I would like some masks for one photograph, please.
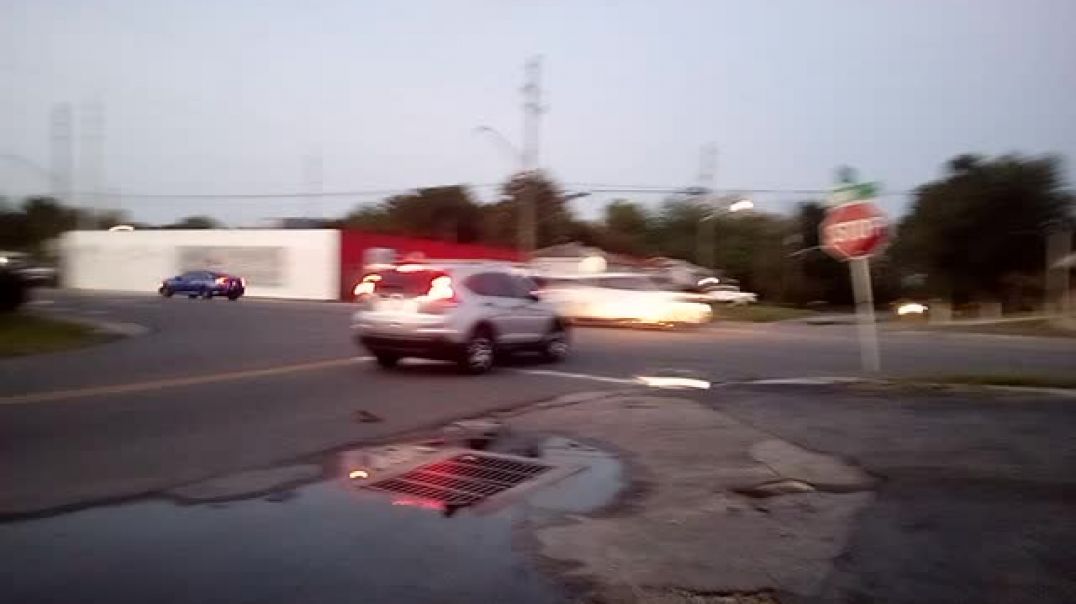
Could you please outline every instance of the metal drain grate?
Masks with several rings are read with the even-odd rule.
[[[368,484],[366,488],[406,495],[439,502],[454,507],[472,505],[482,500],[517,486],[550,470],[552,466],[520,458],[512,458],[475,453],[466,453],[415,468],[403,474]]]

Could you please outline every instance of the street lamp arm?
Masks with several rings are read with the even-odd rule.
[[[31,160],[23,156],[9,153],[0,153],[0,159],[6,160],[11,163],[17,164],[29,169],[45,179],[51,181],[57,177],[53,172]]]
[[[507,137],[498,130],[492,127],[484,125],[480,125],[473,130],[477,134],[488,134],[501,149],[509,154],[515,163],[522,167],[523,163],[523,157],[522,153],[515,145],[511,143]]]

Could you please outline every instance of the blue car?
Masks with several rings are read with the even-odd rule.
[[[163,297],[170,297],[176,294],[185,294],[190,298],[202,297],[208,300],[216,296],[223,296],[234,302],[245,293],[245,281],[241,278],[222,273],[209,271],[190,271],[163,281],[158,291]]]

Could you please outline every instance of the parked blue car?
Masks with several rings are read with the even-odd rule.
[[[245,279],[222,273],[209,271],[190,271],[163,281],[158,291],[163,297],[170,297],[175,294],[185,294],[190,298],[202,297],[208,300],[216,296],[224,296],[233,302],[245,293]]]

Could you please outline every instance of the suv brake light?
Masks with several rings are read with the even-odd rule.
[[[452,302],[456,301],[455,292],[452,287],[452,282],[450,277],[442,275],[431,280],[429,289],[425,297],[430,301],[448,301]]]
[[[450,277],[445,275],[441,275],[432,279],[427,293],[419,297],[421,302],[420,312],[431,314],[443,314],[457,306],[459,301],[452,286],[452,281]]]
[[[368,295],[372,295],[375,291],[376,287],[376,283],[383,278],[377,274],[371,274],[364,277],[361,282],[354,287],[353,292],[356,298]]]

